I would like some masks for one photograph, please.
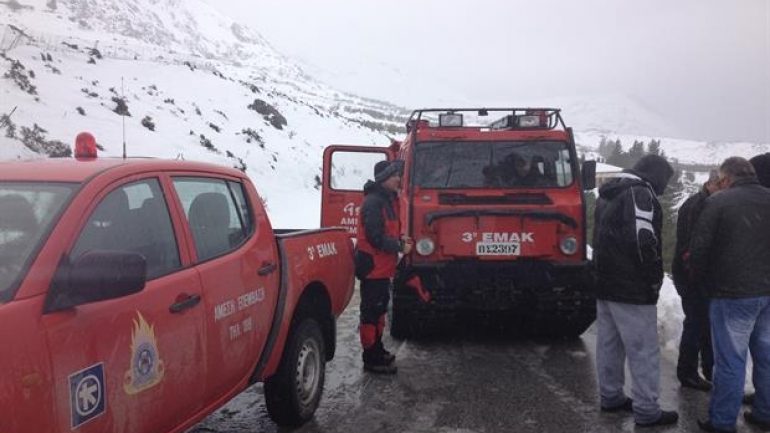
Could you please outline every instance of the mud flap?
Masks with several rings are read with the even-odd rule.
[[[404,284],[414,290],[419,299],[423,302],[428,303],[431,301],[431,294],[428,290],[424,288],[421,279],[419,275],[415,274],[407,279]]]

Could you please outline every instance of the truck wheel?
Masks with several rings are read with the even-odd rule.
[[[401,340],[412,337],[418,334],[417,329],[418,325],[415,313],[418,301],[410,289],[396,282],[394,286],[392,305],[390,312],[389,322],[390,326],[390,333],[393,338]]]
[[[390,321],[390,333],[393,338],[400,340],[412,337],[413,333],[414,320],[408,312],[398,309],[394,307],[391,313],[389,323]]]
[[[305,318],[291,329],[277,373],[265,381],[264,390],[268,414],[275,423],[282,426],[299,426],[311,419],[319,403],[323,389],[325,377],[325,347],[323,337],[318,322],[310,318]]]

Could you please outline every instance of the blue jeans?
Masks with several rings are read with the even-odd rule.
[[[711,328],[714,353],[714,386],[709,407],[709,418],[716,428],[728,430],[734,429],[740,409],[745,379],[747,352],[750,348],[753,362],[753,382],[756,392],[753,413],[759,420],[770,421],[770,295],[761,297],[732,299],[718,298],[712,299],[710,305]]]

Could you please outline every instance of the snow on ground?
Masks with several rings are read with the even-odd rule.
[[[677,352],[681,335],[684,316],[681,306],[681,300],[675,289],[673,282],[670,277],[666,274],[661,289],[658,304],[658,322],[659,340],[661,341],[662,349]]]

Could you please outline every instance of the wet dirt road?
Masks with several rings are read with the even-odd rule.
[[[595,332],[592,327],[578,340],[559,342],[496,337],[481,337],[472,331],[461,337],[448,337],[435,342],[395,341],[386,336],[386,346],[397,354],[398,375],[378,376],[362,372],[357,330],[359,300],[355,297],[338,323],[338,350],[334,360],[328,364],[325,391],[315,418],[295,432],[422,432],[429,433],[514,432],[612,432],[646,431],[699,432],[696,419],[705,415],[708,402],[708,393],[680,388],[675,376],[676,353],[662,352],[661,367],[661,403],[664,409],[678,409],[681,417],[678,425],[666,428],[642,429],[635,427],[631,415],[599,413],[594,358]],[[284,431],[271,422],[266,412],[261,385],[252,387],[194,428],[189,433],[243,433]],[[752,431],[739,420],[738,430]]]

